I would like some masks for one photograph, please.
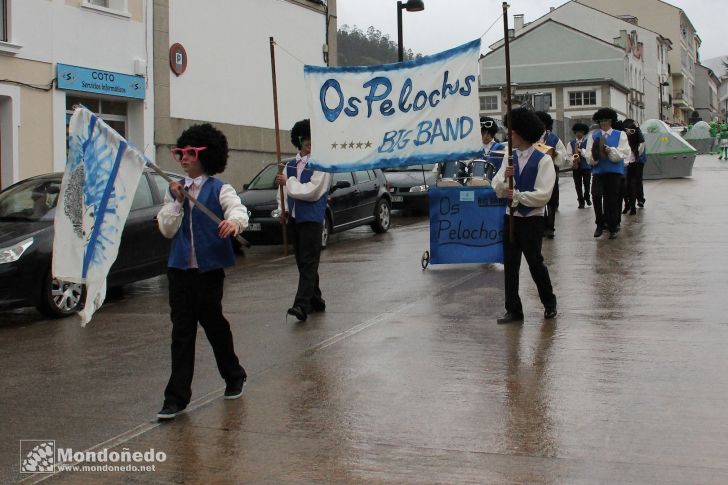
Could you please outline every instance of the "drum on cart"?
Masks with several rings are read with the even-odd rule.
[[[449,161],[440,163],[440,177],[437,182],[437,186],[442,187],[451,187],[462,186],[465,180],[468,176],[468,171],[467,164],[462,161]]]
[[[472,160],[469,166],[469,178],[466,185],[471,186],[475,186],[490,187],[492,179],[495,175],[496,171],[495,165],[488,161],[480,159]]]

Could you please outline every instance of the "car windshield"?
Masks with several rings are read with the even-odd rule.
[[[274,183],[277,172],[277,168],[276,164],[271,164],[263,169],[250,183],[247,188],[247,190],[266,190],[275,189],[276,187],[275,183]]]
[[[425,164],[423,165],[414,165],[402,167],[398,167],[388,168],[382,169],[386,172],[392,172],[413,171],[422,171],[424,166],[424,171],[430,171],[434,168],[435,164]]]
[[[0,220],[9,221],[52,221],[60,190],[61,180],[35,179],[37,180],[28,180],[18,185],[8,189],[0,193]]]

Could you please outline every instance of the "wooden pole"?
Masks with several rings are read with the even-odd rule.
[[[182,192],[186,198],[190,200],[195,206],[211,219],[219,225],[222,221],[219,217],[195,198],[182,186]],[[149,160],[146,160],[146,164],[170,183],[177,182],[160,169],[161,168]],[[239,243],[246,247],[250,247],[250,243],[241,236],[237,235],[233,236]]]
[[[271,62],[272,82],[274,113],[274,123],[276,146],[276,157],[278,169],[278,174],[283,173],[284,166],[281,160],[280,135],[279,128],[278,103],[277,96],[277,84],[275,58],[275,51],[274,47],[275,43],[273,36],[269,37]],[[284,252],[284,256],[288,256],[287,223],[281,224],[282,230],[282,236]],[[285,196],[283,186],[279,186],[279,195],[281,202],[281,218],[286,214]]]
[[[513,146],[512,141],[511,118],[512,107],[511,96],[510,54],[509,49],[508,9],[509,5],[505,1],[502,4],[503,11],[504,33],[505,70],[506,74],[506,92],[507,114],[508,125],[507,128],[508,152],[507,154],[509,167],[513,167]],[[512,244],[514,237],[514,209],[512,203],[509,203],[509,240]],[[513,190],[514,186],[514,180],[512,175],[509,179],[509,190]]]

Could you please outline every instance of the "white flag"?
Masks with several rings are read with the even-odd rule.
[[[84,326],[104,301],[106,292],[106,277],[117,256],[122,233],[145,163],[143,155],[135,149],[129,146],[126,140],[86,108],[77,108],[71,118],[69,128],[69,155],[64,174],[54,221],[53,274],[56,279],[86,284],[86,297],[84,309],[78,313]]]
[[[465,159],[478,155],[483,149],[479,126],[478,61],[480,50],[480,39],[452,49],[413,61],[375,66],[333,67],[305,66],[304,71],[311,117],[312,147],[310,165],[317,170],[337,172],[410,165]]]

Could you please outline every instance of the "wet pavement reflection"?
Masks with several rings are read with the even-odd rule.
[[[728,283],[728,221],[723,210],[728,179],[728,163],[700,155],[691,179],[646,181],[647,206],[634,216],[623,216],[619,239],[593,238],[593,211],[578,209],[571,177],[562,177],[556,239],[544,241],[543,250],[559,302],[559,318],[546,322],[526,265],[522,265],[521,290],[526,319],[522,325],[496,325],[495,318],[503,312],[503,275],[501,265],[439,265],[422,271],[419,258],[428,245],[428,219],[397,216],[392,231],[377,236],[365,227],[339,234],[322,256],[321,283],[328,309],[299,324],[284,315],[293,296],[297,274],[291,257],[282,259],[279,247],[255,247],[228,273],[224,306],[248,380],[242,400],[227,401],[207,341],[198,338],[193,400],[187,412],[168,424],[154,422],[169,368],[169,323],[165,277],[154,278],[128,287],[114,295],[85,330],[75,320],[45,321],[29,310],[13,311],[0,327],[0,423],[0,481],[39,480],[48,476],[19,474],[18,440],[44,438],[73,449],[162,450],[167,457],[150,472],[67,472],[54,475],[48,481],[71,483],[272,483],[291,482],[388,483],[728,483],[728,424],[724,412],[728,396],[728,307],[724,293]]]

